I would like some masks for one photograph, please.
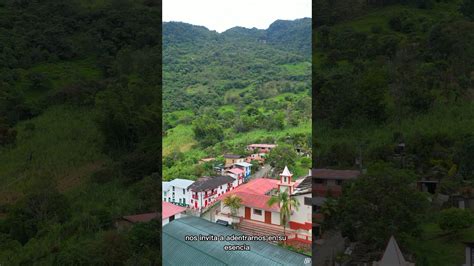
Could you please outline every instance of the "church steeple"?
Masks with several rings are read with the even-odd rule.
[[[280,175],[280,181],[278,184],[280,193],[281,192],[287,190],[290,195],[293,191],[293,187],[294,183],[292,181],[292,177],[293,175],[289,170],[287,166],[286,165],[283,171]]]

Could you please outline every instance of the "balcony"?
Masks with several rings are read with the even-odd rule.
[[[206,199],[212,196],[217,194],[217,191],[213,191],[215,192],[205,194],[204,199]]]

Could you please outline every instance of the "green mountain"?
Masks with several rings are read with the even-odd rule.
[[[363,248],[354,252],[355,256],[383,251],[390,236],[395,235],[405,255],[418,265],[456,265],[464,262],[464,246],[462,242],[472,238],[474,234],[472,211],[448,210],[458,205],[449,201],[441,205],[436,199],[438,194],[421,193],[416,188],[416,182],[422,180],[438,182],[437,193],[451,196],[466,195],[473,189],[474,173],[472,159],[474,155],[474,106],[473,102],[474,40],[474,23],[468,8],[470,1],[332,1],[320,0],[312,2],[317,13],[313,60],[315,105],[313,109],[314,165],[322,168],[367,169],[366,176],[349,185],[336,205],[325,226],[338,228],[353,241],[358,241]],[[445,221],[458,219],[459,225],[446,225]],[[381,259],[375,255],[371,260]]]
[[[125,215],[156,211],[159,207],[159,172],[161,145],[161,138],[154,138],[161,133],[161,91],[160,87],[161,37],[161,11],[150,1],[67,1],[46,0],[42,1],[0,1],[0,265],[94,265],[117,264],[159,264],[160,224],[151,222],[132,227],[130,231],[119,232],[114,229],[115,220]]]
[[[165,160],[164,179],[195,178],[203,171],[196,171],[194,164],[203,157],[221,155],[225,152],[237,151],[241,152],[247,141],[280,141],[288,135],[288,141],[296,142],[303,138],[304,146],[310,148],[311,94],[311,58],[308,52],[311,41],[311,19],[299,19],[292,21],[275,21],[267,30],[251,29],[235,27],[221,33],[208,30],[204,27],[178,22],[168,22],[163,24],[163,109],[164,150]],[[210,127],[201,136],[197,136],[196,129],[200,123]],[[179,138],[183,141],[171,141]]]

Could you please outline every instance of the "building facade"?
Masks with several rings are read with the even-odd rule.
[[[187,188],[195,182],[191,180],[181,179],[175,179],[169,182],[163,182],[163,199],[162,197],[163,202],[169,202],[178,205],[188,207],[191,203],[191,194]]]
[[[280,205],[277,203],[270,206],[268,202],[272,196],[275,196],[282,192],[286,192],[300,203],[298,208],[291,209],[290,219],[287,226],[287,235],[299,241],[305,241],[305,243],[311,243],[312,237],[312,227],[311,188],[311,178],[310,176],[294,181],[291,173],[286,166],[285,169],[280,175],[280,180],[263,178],[255,179],[219,197],[220,207],[216,216],[217,219],[225,220],[231,223],[242,223],[242,221],[248,221],[257,222],[271,226],[280,226],[283,232],[283,228],[280,217]],[[231,210],[221,202],[224,198],[233,194],[242,199],[241,207],[236,211],[237,219],[231,216]]]
[[[214,203],[219,196],[234,189],[234,183],[235,179],[230,176],[206,176],[200,178],[193,183],[188,189],[191,197],[189,207],[198,210],[208,207]]]

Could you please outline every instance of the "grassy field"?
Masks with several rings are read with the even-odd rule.
[[[30,101],[37,101],[49,95],[47,94],[58,90],[66,86],[77,83],[78,80],[89,81],[101,79],[102,75],[101,70],[96,67],[93,59],[84,59],[82,60],[57,62],[53,63],[47,63],[35,66],[29,69],[20,71],[20,79],[16,86],[17,90],[25,92],[26,98]],[[30,88],[31,84],[27,76],[33,73],[44,75],[50,82],[50,86],[49,90],[34,90]]]
[[[0,177],[1,191],[21,191],[31,185],[31,181],[35,179],[45,179],[59,181],[63,178],[69,178],[74,181],[80,169],[85,176],[95,169],[90,165],[107,159],[100,151],[103,140],[93,119],[94,113],[90,110],[61,106],[56,106],[48,109],[41,115],[28,121],[21,122],[15,127],[18,131],[17,144],[13,148],[0,150],[0,160],[2,164],[0,171]],[[67,187],[67,183],[62,185]]]
[[[321,145],[320,149],[325,149],[334,144],[344,142],[356,146],[362,143],[367,143],[366,150],[367,150],[393,143],[393,132],[404,132],[405,138],[412,139],[418,134],[425,136],[431,136],[441,134],[454,137],[474,132],[474,105],[467,103],[466,104],[447,107],[436,107],[429,113],[413,117],[408,117],[403,120],[400,125],[394,121],[388,122],[384,125],[380,126],[374,126],[366,125],[340,129],[332,129],[328,126],[322,123],[317,126],[314,135],[317,143]]]
[[[287,72],[288,76],[289,75],[295,76],[304,75],[310,71],[312,64],[309,62],[300,62],[302,63],[292,64],[286,64],[281,66],[284,67]]]
[[[180,124],[167,132],[167,136],[163,138],[163,155],[166,156],[170,154],[170,153],[174,151],[187,152],[197,143],[194,139],[193,135],[194,135],[191,125],[186,125]]]
[[[423,225],[423,234],[421,239],[408,239],[406,244],[408,249],[418,257],[420,258],[424,257],[430,265],[437,266],[455,266],[462,265],[465,261],[465,248],[464,241],[472,241],[474,238],[474,226],[470,228],[463,230],[456,234],[444,234],[436,223],[427,223]]]

